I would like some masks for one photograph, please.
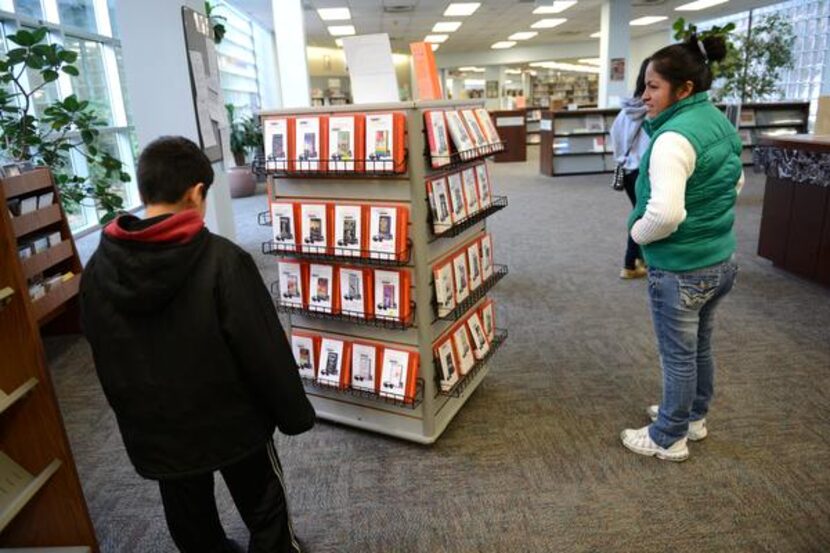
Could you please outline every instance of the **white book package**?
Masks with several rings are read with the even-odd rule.
[[[293,307],[303,307],[303,284],[301,264],[293,262],[282,261],[278,263],[279,279],[279,289],[280,293],[279,300],[280,304]]]
[[[363,210],[362,206],[356,205],[336,205],[334,211],[335,220],[334,241],[334,254],[341,256],[347,256],[358,257],[362,255],[363,233]]]
[[[313,338],[306,336],[292,335],[292,348],[295,360],[299,369],[299,373],[302,378],[308,378],[313,379],[315,376],[315,371],[316,363]]]
[[[308,306],[309,310],[328,313],[332,313],[333,309],[334,267],[330,265],[311,264],[309,268],[309,299]]]
[[[273,240],[277,250],[288,251],[292,251],[296,249],[295,222],[295,215],[294,204],[288,203],[271,203],[271,212]]]
[[[323,338],[321,343],[320,354],[317,376],[318,382],[333,386],[339,386],[341,382],[341,373],[343,366],[344,349],[345,345],[343,341],[329,338]]]
[[[328,213],[327,206],[323,204],[302,204],[301,209],[301,230],[302,248],[304,252],[319,253],[325,253],[328,245]]]
[[[316,117],[302,117],[295,120],[295,128],[296,169],[300,171],[316,171],[320,170],[320,154],[321,150],[320,129],[320,119]]]

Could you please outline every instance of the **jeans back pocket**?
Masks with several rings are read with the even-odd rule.
[[[689,309],[700,309],[716,295],[720,282],[720,275],[716,273],[712,274],[693,274],[681,274],[677,275],[680,301],[682,306]]]

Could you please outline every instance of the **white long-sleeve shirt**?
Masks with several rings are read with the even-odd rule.
[[[669,131],[662,134],[654,141],[649,163],[649,176],[651,187],[651,196],[647,203],[644,215],[632,226],[631,235],[635,242],[642,245],[663,239],[674,233],[686,217],[685,202],[686,184],[694,171],[696,163],[696,153],[690,142],[679,133]],[[744,182],[743,170],[736,186],[739,194]]]

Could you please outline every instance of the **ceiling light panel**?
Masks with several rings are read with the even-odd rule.
[[[684,4],[674,9],[677,11],[697,11],[705,9],[728,2],[728,0],[699,0]]]
[[[508,40],[514,41],[523,40],[527,40],[532,38],[538,35],[538,32],[532,31],[528,31],[524,32],[518,32],[513,34],[508,37]]]
[[[531,28],[538,29],[542,29],[553,28],[566,22],[568,20],[564,18],[548,18],[539,20],[530,26]]]
[[[329,32],[332,36],[345,36],[357,34],[353,25],[343,25],[341,26],[328,26],[327,28]]]
[[[635,19],[630,22],[630,25],[635,26],[646,26],[669,19],[667,16],[646,16],[639,18]]]
[[[346,7],[342,8],[322,8],[316,10],[323,21],[349,20],[351,17],[349,8]]]
[[[601,62],[599,58],[583,58],[578,60],[579,63],[583,64],[594,65],[599,66]]]
[[[590,35],[591,38],[600,38],[601,36],[601,32],[599,31]]]
[[[444,22],[439,22],[434,25],[432,29],[432,33],[442,33],[453,32],[457,30],[461,26],[462,22],[450,21],[446,21]]]
[[[431,43],[430,45],[433,52],[437,51],[439,49],[440,45],[440,44],[435,43]]]
[[[552,6],[541,6],[534,9],[532,13],[537,15],[541,15],[554,14],[560,13],[565,10],[578,3],[576,0],[555,0]]]
[[[467,16],[471,15],[479,8],[481,4],[477,2],[468,3],[453,3],[448,6],[443,15],[447,17]]]
[[[432,35],[427,35],[424,39],[425,42],[432,43],[442,43],[446,41],[449,37],[449,35],[443,34],[430,34]]]
[[[516,42],[514,41],[500,41],[491,45],[492,50],[493,49],[506,49],[515,46]]]

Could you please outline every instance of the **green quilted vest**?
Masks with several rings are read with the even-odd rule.
[[[644,214],[651,194],[651,186],[648,169],[654,142],[662,133],[671,131],[681,134],[690,142],[696,153],[696,166],[686,185],[685,200],[686,218],[676,231],[666,238],[641,247],[648,267],[677,272],[691,271],[720,263],[728,259],[736,249],[736,239],[733,231],[734,211],[737,196],[736,185],[742,170],[741,154],[742,143],[733,125],[710,101],[706,92],[700,92],[678,102],[654,118],[645,122],[644,128],[651,138],[651,143],[642,158],[636,188],[637,203],[628,220],[628,230]]]

